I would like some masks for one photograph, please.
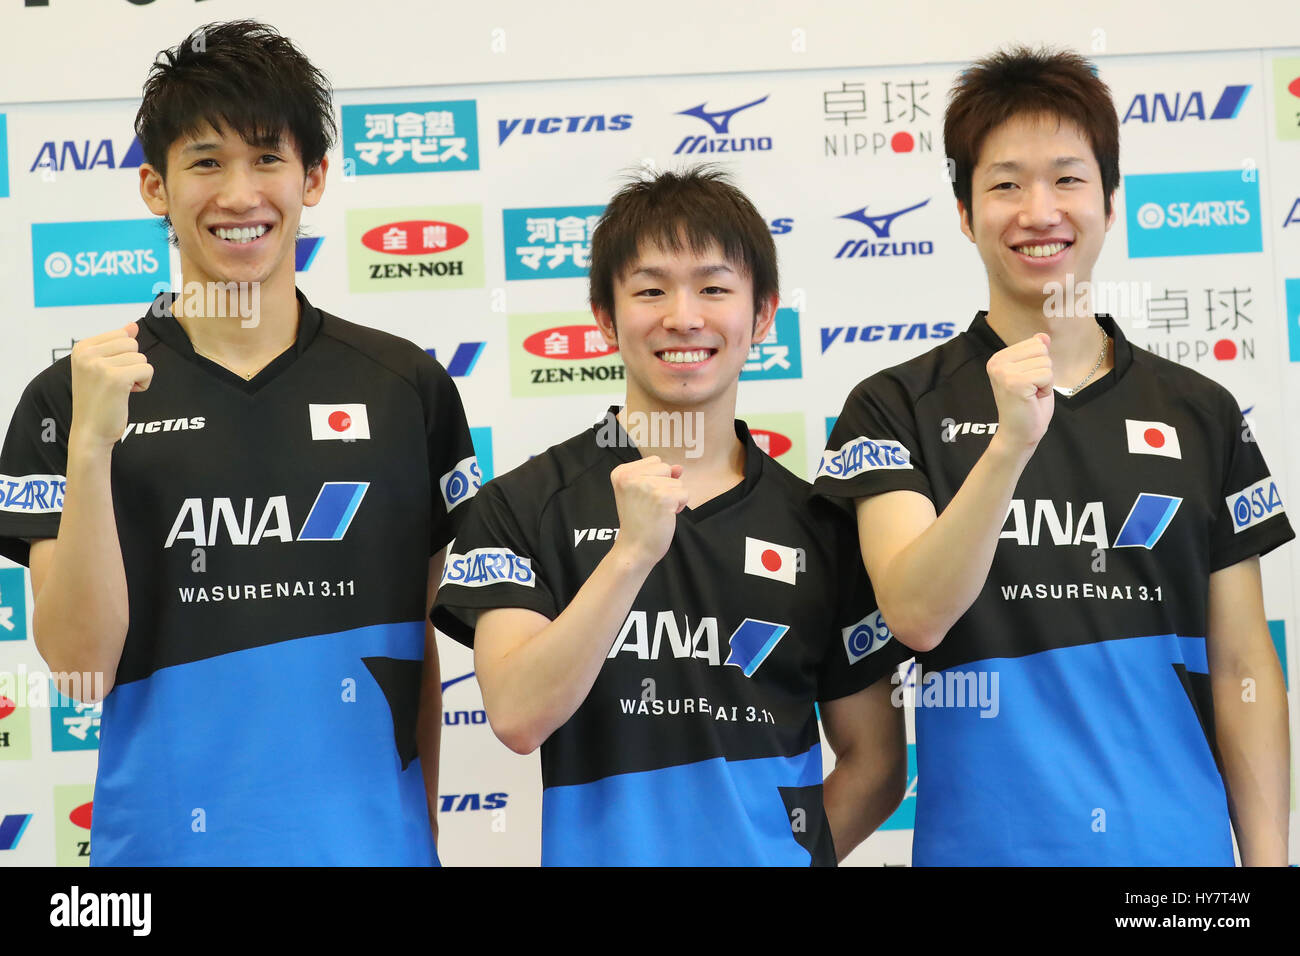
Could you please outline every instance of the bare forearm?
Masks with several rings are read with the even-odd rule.
[[[995,436],[950,503],[926,530],[893,558],[881,579],[874,582],[882,614],[899,641],[916,650],[927,651],[939,643],[953,623],[970,608],[984,586],[1017,482],[1033,450],[1005,447]]]
[[[856,847],[880,826],[901,803],[907,784],[906,767],[889,764],[878,756],[875,762],[858,757],[837,757],[836,766],[826,778],[823,787],[823,798],[838,860],[842,862]]]
[[[439,664],[435,633],[431,624],[426,623],[426,646],[419,706],[419,721],[417,729],[417,745],[427,797],[431,830],[436,840],[437,833],[438,779],[442,717],[442,700]]]
[[[634,557],[615,544],[560,615],[533,637],[513,648],[509,653],[485,667],[475,654],[486,709],[498,737],[519,753],[531,752],[571,717],[586,698],[625,619],[653,564]]]
[[[1255,667],[1238,667],[1212,679],[1216,731],[1231,814],[1243,865],[1287,865],[1290,791],[1289,770],[1290,753],[1287,702],[1283,679],[1277,661],[1270,651],[1269,658],[1261,659]],[[1243,685],[1248,678],[1253,684]]]
[[[33,610],[33,630],[39,651],[54,671],[103,672],[105,694],[112,685],[129,623],[127,586],[113,507],[111,483],[111,448],[84,446],[74,442],[69,449],[67,484],[59,531]]]

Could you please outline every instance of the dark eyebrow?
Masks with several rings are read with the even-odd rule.
[[[706,278],[721,273],[728,273],[732,275],[737,275],[736,271],[730,266],[724,263],[720,263],[697,267],[692,272],[692,277],[698,279]],[[668,270],[652,266],[641,266],[631,271],[628,277],[639,276],[660,280],[668,278]]]
[[[1022,171],[1024,167],[1016,161],[1008,160],[992,164],[986,169],[986,175],[1016,174]],[[1076,156],[1059,156],[1053,160],[1051,165],[1055,169],[1082,165],[1086,165],[1086,160]]]
[[[220,149],[220,143],[215,141],[206,140],[189,143],[182,148],[182,154],[193,153],[211,152]]]

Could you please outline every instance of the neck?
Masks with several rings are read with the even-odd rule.
[[[1072,388],[1085,378],[1096,364],[1101,350],[1102,332],[1085,297],[1066,298],[1062,307],[1051,299],[1020,300],[1008,296],[991,287],[988,324],[1008,346],[1025,340],[1040,332],[1046,332],[1051,340],[1049,350],[1058,387]],[[1113,367],[1113,358],[1108,348],[1106,357],[1093,375],[1091,381],[1095,381]],[[1076,280],[1075,287],[1089,287]]]
[[[695,481],[714,482],[722,475],[743,476],[745,450],[735,431],[735,390],[706,405],[676,407],[648,400],[630,388],[624,406],[617,417],[644,457],[657,454],[665,463],[683,465],[683,479],[689,485]]]
[[[172,307],[172,313],[185,332],[194,350],[240,372],[264,365],[293,344],[297,336],[299,315],[292,272],[263,282],[227,283],[186,278]],[[198,275],[182,261],[182,277]]]

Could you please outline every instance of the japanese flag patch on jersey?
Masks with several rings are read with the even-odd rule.
[[[751,574],[780,581],[792,585],[796,584],[796,573],[798,569],[798,558],[797,549],[746,536],[744,570],[745,574]]]
[[[1161,422],[1125,419],[1127,436],[1128,452],[1135,454],[1148,454],[1181,459],[1181,451],[1177,433],[1174,427]]]
[[[312,440],[343,440],[370,439],[370,434],[365,404],[309,404],[309,412]]]

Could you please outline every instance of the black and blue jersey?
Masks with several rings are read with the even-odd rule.
[[[1114,370],[1073,397],[1057,394],[1051,423],[1017,484],[984,589],[935,650],[916,656],[917,800],[913,856],[918,865],[1232,865],[1233,854],[1225,787],[1217,767],[1206,642],[1209,575],[1271,549],[1293,537],[1277,486],[1232,395],[1202,375],[1131,346],[1111,318],[1097,319],[1114,340]],[[903,489],[924,494],[942,513],[984,451],[999,419],[985,364],[1004,345],[980,312],[968,332],[913,360],[871,376],[853,389],[831,435],[813,487],[827,497],[855,499]]]
[[[895,645],[872,602],[850,518],[833,505],[809,501],[809,486],[757,449],[742,421],[735,429],[746,448],[742,483],[678,517],[673,542],[636,597],[586,701],[540,746],[543,781],[542,863],[549,865],[834,865],[836,858],[822,800],[822,764],[815,703],[856,693],[893,670]],[[476,612],[499,607],[528,608],[554,620],[613,546],[619,524],[610,474],[617,465],[641,457],[610,411],[605,420],[486,485],[472,503],[445,567],[433,619],[442,630],[470,644]]]
[[[462,405],[449,375],[424,352],[405,340],[319,312],[300,293],[297,343],[249,381],[196,354],[179,324],[162,308],[141,319],[138,342],[155,370],[150,388],[129,398],[129,426],[112,455],[112,491],[129,596],[129,626],[114,685],[104,701],[91,842],[93,865],[435,864],[416,738],[430,556],[445,546],[480,481]],[[23,394],[0,454],[0,554],[26,564],[29,539],[56,537],[61,513],[71,407],[70,362],[65,357],[35,378]]]

